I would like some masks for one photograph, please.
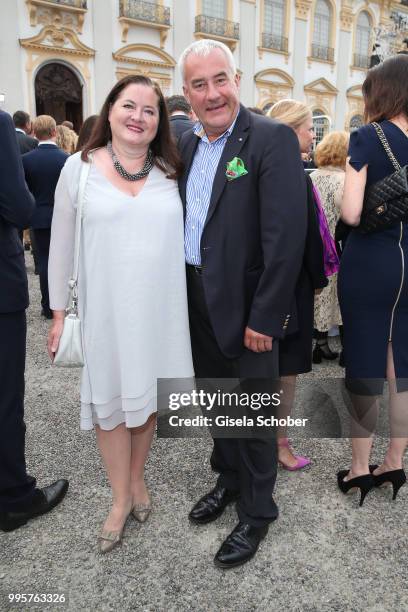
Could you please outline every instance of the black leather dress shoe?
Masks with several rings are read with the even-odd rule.
[[[197,524],[205,524],[215,520],[223,513],[227,505],[239,498],[239,493],[236,491],[231,491],[225,488],[217,486],[211,491],[202,497],[195,505],[189,514],[190,521]]]
[[[256,527],[248,524],[240,522],[222,544],[214,559],[215,566],[227,569],[244,564],[254,556],[262,539],[266,536],[269,526]]]
[[[32,518],[46,513],[50,511],[62,501],[68,489],[69,484],[67,480],[61,479],[44,488],[35,490],[33,499],[29,507],[25,511],[0,512],[0,529],[7,532],[18,528],[25,524]]]

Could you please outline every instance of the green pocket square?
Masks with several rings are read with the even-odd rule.
[[[226,177],[229,182],[236,179],[249,173],[248,172],[245,167],[244,163],[241,158],[236,157],[226,164]]]

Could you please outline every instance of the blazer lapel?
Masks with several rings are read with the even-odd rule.
[[[231,134],[228,138],[219,162],[214,180],[209,207],[204,228],[208,224],[215,210],[227,182],[226,173],[226,164],[234,158],[238,156],[249,134],[249,111],[241,105],[240,112],[233,130]]]
[[[179,189],[184,211],[185,211],[186,207],[186,192],[187,182],[190,170],[199,140],[199,139],[193,132],[189,134],[187,142],[181,152],[182,158],[184,165],[184,171],[182,176],[180,180],[180,185]]]

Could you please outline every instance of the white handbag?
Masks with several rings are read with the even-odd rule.
[[[59,345],[54,358],[53,365],[64,367],[82,367],[84,364],[84,356],[82,342],[82,336],[81,323],[78,313],[78,293],[77,286],[78,280],[79,258],[82,222],[84,203],[84,194],[91,163],[83,163],[81,169],[78,192],[75,234],[74,258],[72,278],[69,281],[70,294],[69,301],[64,322],[63,332],[60,338]]]

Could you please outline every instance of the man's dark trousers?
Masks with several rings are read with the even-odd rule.
[[[278,517],[278,509],[272,497],[277,471],[277,454],[276,439],[271,431],[271,437],[253,438],[213,437],[214,446],[211,458],[211,465],[214,471],[219,473],[218,484],[232,491],[239,491],[240,496],[237,503],[239,521],[256,526],[264,526]],[[190,325],[193,359],[196,378],[235,378],[244,379],[242,390],[248,393],[273,393],[275,389],[273,379],[278,379],[278,341],[274,342],[273,352],[257,353],[246,350],[240,359],[227,359],[220,350],[213,331],[206,305],[201,273],[192,266],[187,266],[187,279]]]
[[[41,303],[43,311],[45,315],[52,315],[49,303],[48,276],[48,265],[50,242],[51,232],[51,228],[45,228],[43,229],[33,229],[34,233],[37,253],[37,268],[39,275],[41,295]]]
[[[0,110],[0,512],[23,511],[31,504],[35,489],[35,479],[27,475],[24,451],[25,445],[24,402],[24,383],[26,324],[25,310],[28,306],[29,300],[23,246],[18,237],[18,230],[30,225],[34,207],[34,200],[27,188],[20,154],[11,117],[6,113]]]
[[[274,378],[278,377],[278,339],[297,330],[297,315],[294,300],[294,292],[303,257],[307,223],[306,212],[306,185],[296,134],[288,126],[251,113],[241,105],[233,128],[225,144],[215,172],[208,209],[200,240],[199,262],[202,267],[202,275],[193,267],[188,267],[188,296],[193,355],[196,376],[206,378],[239,378],[243,393],[252,385],[253,392],[265,392],[268,381],[275,393]],[[277,510],[272,497],[277,468],[277,454],[274,440],[256,439],[216,441],[211,464],[221,472],[220,483],[232,488],[239,486],[240,497],[238,512],[241,521],[256,526],[264,525],[276,518]],[[187,193],[188,182],[199,145],[199,136],[188,130],[180,137],[179,148],[186,168],[178,184],[186,215],[189,211]],[[243,348],[245,328],[273,339],[273,351],[256,353]],[[230,161],[237,158],[245,165],[246,173],[229,180],[226,170]]]
[[[23,310],[18,312],[0,313],[0,387],[1,391],[0,412],[0,422],[2,426],[0,433],[0,511],[23,510],[29,505],[33,496],[36,483],[35,479],[27,475],[24,452],[25,446],[24,399],[24,379],[26,336],[26,314]]]

